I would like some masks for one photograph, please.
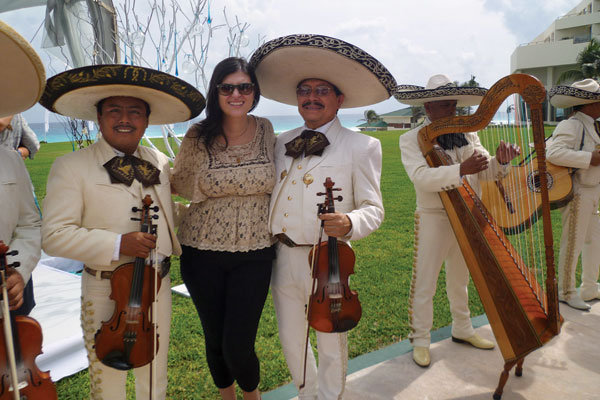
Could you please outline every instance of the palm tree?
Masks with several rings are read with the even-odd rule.
[[[374,110],[370,109],[364,112],[364,120],[370,125],[378,122],[382,120],[381,116],[378,115]]]
[[[463,84],[458,84],[458,82],[455,82],[457,86],[464,87],[480,87],[480,84],[476,81],[476,77],[472,74],[470,80],[462,83]],[[471,109],[471,107],[457,107],[457,115],[470,115]]]
[[[592,38],[587,46],[578,54],[576,62],[576,68],[563,72],[558,78],[557,83],[568,82],[572,82],[588,78],[598,78],[600,75],[600,42],[594,38]]]
[[[419,121],[421,119],[425,116],[425,110],[423,106],[411,106],[411,127],[415,127],[416,125]]]

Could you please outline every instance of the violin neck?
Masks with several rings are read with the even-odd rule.
[[[328,241],[328,250],[329,272],[329,280],[330,284],[340,283],[339,255],[337,245],[337,238],[329,236]]]

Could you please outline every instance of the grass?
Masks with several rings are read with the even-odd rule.
[[[407,312],[412,271],[413,241],[413,216],[415,205],[414,189],[403,168],[398,147],[399,130],[371,134],[381,140],[383,152],[383,168],[381,186],[385,210],[385,219],[381,227],[368,237],[353,243],[357,258],[356,273],[352,276],[351,287],[359,293],[363,309],[363,316],[358,326],[349,333],[349,354],[351,358],[405,339],[410,331]],[[206,364],[202,329],[194,307],[190,299],[174,295],[169,358],[169,374],[168,399],[212,399],[219,398]],[[261,391],[271,390],[291,380],[279,342],[277,326],[272,300],[269,294],[262,316],[256,343],[256,348],[261,364]],[[45,195],[46,179],[53,160],[58,156],[72,151],[70,143],[44,143],[34,159],[26,161],[40,205]],[[79,373],[61,380],[57,384],[60,399],[81,399],[89,397],[87,369]],[[445,276],[442,268],[434,301],[434,330],[450,324],[451,320],[445,289]],[[484,311],[472,282],[469,287],[471,316],[481,315]],[[557,211],[553,211],[553,215],[556,249],[560,238],[560,217]],[[179,268],[179,260],[175,259],[172,269],[173,285],[182,283]],[[128,379],[128,399],[134,399],[133,378]],[[156,144],[160,149],[164,144],[157,140]]]

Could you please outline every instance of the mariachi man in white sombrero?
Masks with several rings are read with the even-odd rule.
[[[94,349],[94,338],[102,322],[110,320],[115,308],[115,301],[111,300],[111,277],[116,268],[139,257],[145,259],[155,250],[155,265],[161,282],[152,315],[158,326],[158,352],[151,363],[134,369],[137,399],[165,399],[167,384],[167,362],[171,309],[170,279],[168,272],[170,255],[180,255],[181,249],[176,237],[169,179],[169,160],[163,153],[139,144],[148,124],[167,124],[189,120],[201,112],[205,103],[201,94],[186,82],[165,73],[141,67],[125,65],[96,65],[66,71],[49,79],[40,103],[52,111],[74,118],[97,121],[101,135],[97,142],[86,148],[56,159],[49,174],[44,205],[44,220],[42,226],[43,248],[48,254],[82,261],[85,265],[82,278],[81,321],[88,355],[91,399],[125,399],[126,370],[121,359],[99,360]],[[132,211],[133,207],[142,208],[142,199],[149,194],[158,210],[152,213],[159,218],[151,220],[157,227],[156,234],[140,232],[140,223],[131,219],[141,215]]]
[[[305,346],[306,320],[305,312],[312,286],[308,255],[317,238],[320,224],[316,205],[325,199],[316,193],[324,191],[323,183],[329,176],[344,199],[335,205],[336,213],[321,215],[325,234],[346,241],[359,239],[370,234],[380,226],[384,215],[380,186],[382,155],[380,141],[342,127],[336,115],[339,108],[365,106],[387,99],[395,86],[395,81],[384,66],[359,48],[337,39],[319,35],[290,35],[269,42],[257,49],[252,58],[263,96],[280,102],[296,106],[306,125],[278,135],[275,149],[276,183],[271,197],[270,214],[270,230],[280,241],[271,281],[272,293],[278,320],[279,334],[286,360],[295,384],[299,388],[303,380],[303,362]],[[342,397],[346,378],[347,360],[347,333],[317,332],[318,368],[309,345],[305,387],[299,389],[299,399],[337,399]]]
[[[417,365],[427,368],[430,364],[430,332],[433,321],[433,299],[441,266],[445,262],[446,286],[452,317],[452,341],[469,344],[480,349],[494,349],[494,343],[476,334],[471,323],[468,302],[469,271],[439,196],[439,192],[456,188],[465,177],[476,191],[481,192],[479,180],[500,179],[508,173],[509,161],[521,152],[518,147],[501,142],[493,158],[481,144],[476,133],[447,134],[436,139],[438,143],[456,164],[434,168],[429,166],[419,147],[417,134],[421,128],[432,121],[455,115],[457,106],[474,106],[479,104],[487,89],[476,87],[459,87],[444,74],[431,76],[425,88],[409,86],[407,90],[400,85],[394,96],[399,102],[413,106],[424,106],[427,117],[424,123],[400,136],[401,159],[408,175],[414,185],[416,193],[415,228],[415,250],[409,303],[411,331],[409,338],[413,346],[413,359]]]
[[[550,91],[550,103],[557,108],[573,108],[574,113],[571,117],[559,123],[547,145],[546,155],[548,160],[555,164],[578,169],[573,175],[573,186],[574,196],[567,206],[561,209],[562,217],[562,231],[559,258],[559,300],[576,309],[589,310],[591,306],[585,302],[600,298],[600,289],[598,281],[600,262],[600,218],[598,210],[600,195],[600,126],[597,120],[600,116],[600,86],[596,80],[586,79],[567,86],[555,86]],[[576,288],[575,273],[580,253],[582,257],[582,282],[578,292]]]
[[[15,250],[19,253],[6,259],[8,263],[19,262],[19,267],[7,270],[7,286],[10,309],[20,315],[27,315],[35,305],[31,275],[40,257],[41,251],[40,214],[33,197],[31,181],[19,152],[0,146],[0,203],[3,209],[0,215],[0,238],[11,251]],[[2,57],[0,64],[0,85],[6,95],[0,97],[0,118],[24,111],[35,105],[42,94],[45,83],[45,74],[43,65],[38,55],[25,39],[7,25],[0,21],[0,53]]]

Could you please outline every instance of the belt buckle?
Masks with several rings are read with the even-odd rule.
[[[165,277],[169,272],[171,267],[171,261],[170,257],[166,257],[161,261],[159,269],[159,275],[161,279]]]
[[[280,233],[276,235],[278,239],[280,242],[288,247],[292,248],[297,246],[296,243],[291,240],[287,235],[283,233]]]

